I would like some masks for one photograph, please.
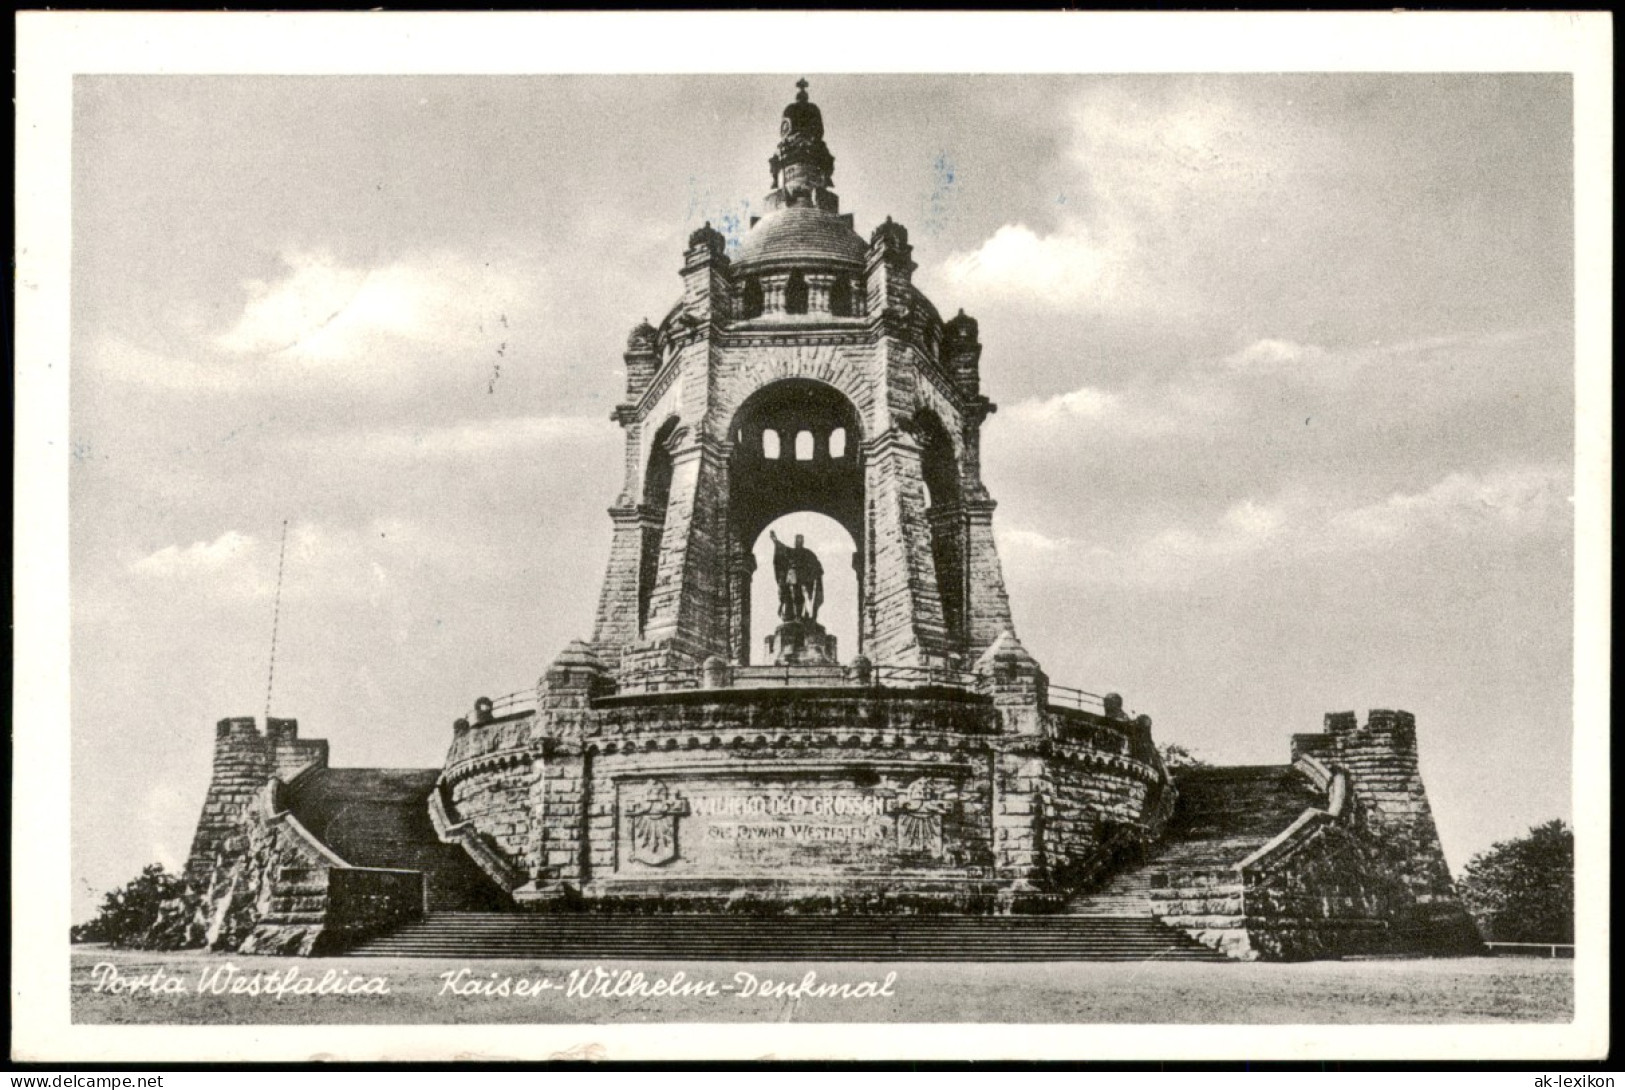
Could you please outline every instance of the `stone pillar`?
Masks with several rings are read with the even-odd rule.
[[[639,639],[639,588],[646,533],[660,525],[659,513],[641,505],[623,504],[609,509],[613,527],[609,561],[600,596],[593,638],[594,647],[608,669],[617,670],[624,650]]]
[[[708,655],[730,655],[728,488],[728,445],[688,431],[677,439],[673,457],[673,474],[659,557],[659,567],[643,630],[642,650],[656,652],[641,664],[656,669],[696,668]]]
[[[995,501],[984,497],[961,501],[965,529],[963,562],[966,595],[964,625],[967,657],[976,657],[1005,631],[1012,628],[1012,616],[992,524]]]
[[[598,815],[590,813],[590,766],[583,746],[582,723],[595,697],[610,692],[611,684],[600,659],[589,645],[574,640],[548,668],[537,688],[537,713],[532,735],[533,760],[529,806],[531,815],[530,843],[523,860],[532,880],[513,892],[517,901],[559,900],[578,892],[582,883],[589,878],[592,859],[604,832]]]
[[[834,274],[809,273],[804,276],[808,291],[808,315],[831,315],[831,292],[836,278]]]
[[[221,719],[217,722],[211,779],[188,857],[185,875],[189,885],[199,892],[207,891],[216,856],[236,833],[237,816],[264,787],[273,770],[270,750],[257,728],[255,719],[251,716]]]
[[[911,273],[917,268],[911,257],[912,252],[906,228],[889,218],[872,233],[867,263],[867,313],[879,315],[889,310],[905,315],[912,307]]]
[[[633,407],[646,390],[658,369],[657,331],[645,320],[631,331],[623,358],[626,380],[626,393],[628,401]]]
[[[1000,720],[1001,736],[995,745],[992,821],[995,875],[1004,882],[1007,895],[1019,896],[1041,890],[1046,876],[1045,856],[1046,768],[1042,755],[1043,709],[1047,701],[1047,676],[1008,628],[977,662],[974,670],[978,692],[991,696]]]
[[[690,235],[684,266],[681,271],[684,287],[682,305],[686,314],[703,322],[716,318],[725,320],[732,316],[728,270],[730,261],[726,254],[726,239],[708,223]]]
[[[866,656],[865,632],[866,626],[863,621],[865,614],[865,592],[866,588],[864,554],[861,547],[852,553],[851,564],[855,577],[855,585],[856,611],[859,622],[857,626],[856,644],[853,654],[864,658],[865,663],[869,661]]]
[[[980,394],[979,364],[982,348],[980,344],[978,323],[961,309],[957,315],[945,323],[940,355],[942,370],[951,377],[963,396],[973,398]]]
[[[730,582],[730,662],[739,665],[748,665],[750,655],[752,593],[753,579],[757,564],[755,558],[745,545],[736,542],[729,564]]]
[[[761,282],[763,297],[763,315],[785,314],[785,290],[790,276],[786,273],[762,275]]]
[[[904,430],[893,427],[865,446],[865,484],[869,507],[868,536],[864,549],[866,567],[860,650],[879,665],[922,666],[945,663],[955,651],[946,629],[936,582],[918,442]]]
[[[966,520],[963,506],[956,503],[935,503],[926,511],[931,531],[933,559],[945,625],[956,649],[963,653],[972,649],[966,639],[967,631],[966,616],[969,592],[966,558]],[[985,642],[973,648],[978,653],[986,646]]]

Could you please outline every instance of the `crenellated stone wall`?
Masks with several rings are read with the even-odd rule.
[[[1348,775],[1353,798],[1353,819],[1362,825],[1380,868],[1402,881],[1413,903],[1394,927],[1416,933],[1418,940],[1445,949],[1475,949],[1480,938],[1457,897],[1419,769],[1416,721],[1410,712],[1372,709],[1362,725],[1353,712],[1327,713],[1323,733],[1293,735],[1292,755],[1308,754]]]
[[[188,885],[196,891],[206,886],[232,838],[237,835],[238,816],[256,798],[272,775],[288,780],[309,767],[327,767],[329,743],[320,739],[299,739],[297,719],[268,718],[263,734],[252,717],[221,718],[216,727],[211,780],[184,870]]]
[[[1364,954],[1457,954],[1479,950],[1478,936],[1455,896],[1417,765],[1416,725],[1410,713],[1373,710],[1362,727],[1352,713],[1329,713],[1325,733],[1292,736],[1293,766],[1278,769],[1280,785],[1296,776],[1299,789],[1314,788],[1321,797],[1261,842],[1256,838],[1244,857],[1224,856],[1222,846],[1247,844],[1245,836],[1172,845],[1151,863],[1151,899],[1158,918],[1239,959],[1297,960]],[[1205,770],[1206,808],[1211,815],[1269,810],[1274,802],[1260,794],[1275,769]],[[1235,773],[1235,792],[1227,799],[1218,791],[1228,773]],[[1289,798],[1278,785],[1272,794]]]

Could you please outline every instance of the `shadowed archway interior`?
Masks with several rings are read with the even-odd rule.
[[[857,618],[861,613],[861,584],[844,573],[862,570],[864,479],[860,424],[857,410],[842,393],[820,382],[791,378],[764,386],[743,403],[730,429],[734,444],[729,470],[729,507],[730,545],[738,566],[757,569],[757,576],[736,578],[733,585],[735,626],[731,649],[733,661],[744,663],[753,659],[752,632],[761,637],[759,610],[753,609],[753,593],[771,593],[771,548],[768,552],[767,583],[762,580],[759,557],[753,565],[753,551],[769,526],[788,515],[822,516],[843,529],[851,545],[847,556],[822,556],[828,585],[860,587],[850,613],[854,624],[842,654],[849,656],[860,651]]]

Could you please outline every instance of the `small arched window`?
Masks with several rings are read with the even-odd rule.
[[[762,286],[758,277],[752,276],[747,279],[743,288],[741,304],[743,318],[749,318],[760,317],[764,307]]]
[[[810,461],[814,458],[815,444],[813,434],[807,430],[802,430],[797,435],[795,441],[795,458],[799,461]]]
[[[787,313],[794,314],[806,314],[808,310],[808,291],[804,276],[801,272],[792,272],[788,280],[785,289],[785,308]]]
[[[837,276],[831,286],[830,303],[832,314],[836,316],[852,316],[852,291],[850,282],[845,276]]]
[[[832,459],[839,459],[845,457],[847,439],[845,427],[838,427],[831,432],[829,440],[829,454]]]
[[[762,449],[764,458],[771,460],[778,460],[781,453],[779,435],[775,429],[765,429],[762,435]]]

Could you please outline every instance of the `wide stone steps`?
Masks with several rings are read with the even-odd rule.
[[[1221,954],[1148,917],[1129,918],[1052,916],[782,917],[671,915],[646,917],[443,912],[358,944],[348,952],[354,956],[478,959],[544,959],[786,961],[793,960],[934,961],[1224,961]]]

